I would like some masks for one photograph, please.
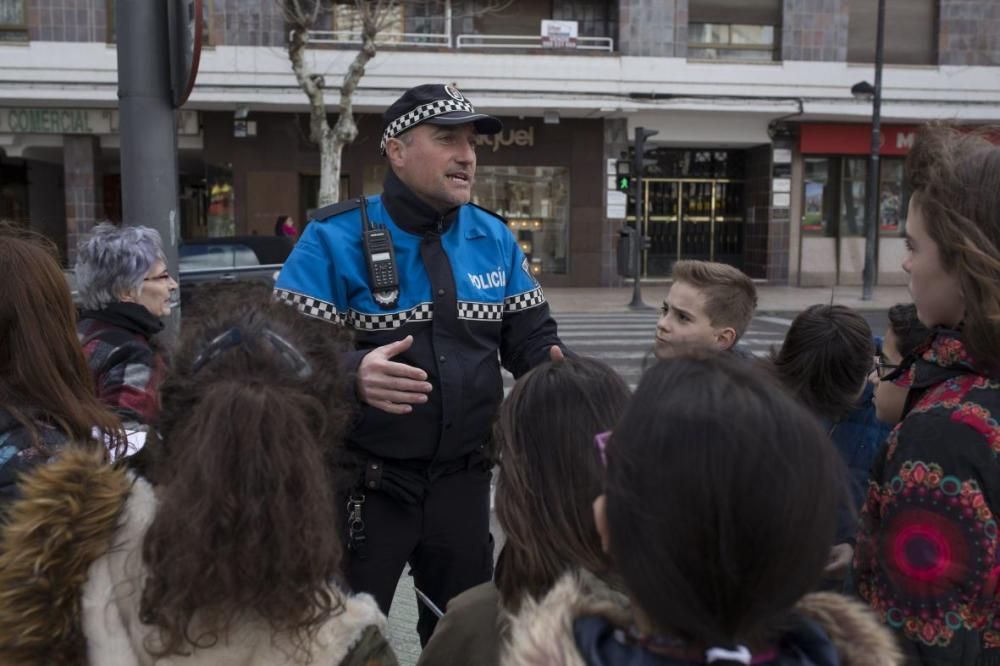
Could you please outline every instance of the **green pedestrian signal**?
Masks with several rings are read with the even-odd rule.
[[[618,176],[617,183],[617,187],[618,191],[623,192],[629,192],[631,188],[630,176],[626,175]]]

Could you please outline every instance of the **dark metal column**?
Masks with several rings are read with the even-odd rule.
[[[168,36],[168,3],[160,1],[118,1],[116,6],[120,128],[120,147],[123,217],[124,224],[152,226],[161,233],[169,272],[176,278],[178,274],[179,213],[176,120],[171,93]],[[177,333],[180,319],[179,305],[167,321],[168,335]]]
[[[880,155],[880,121],[884,43],[885,0],[878,0],[875,60],[875,75],[872,120],[871,151],[868,169],[867,188],[867,202],[865,214],[865,260],[863,272],[863,289],[862,300],[871,300],[873,296],[873,287],[877,271],[876,260],[876,249],[878,241],[878,226]]]

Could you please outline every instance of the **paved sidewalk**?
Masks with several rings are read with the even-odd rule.
[[[758,312],[789,311],[799,312],[812,304],[833,302],[859,310],[886,310],[896,303],[912,301],[907,287],[876,287],[871,301],[861,301],[861,287],[805,288],[778,286],[758,285]],[[632,299],[632,286],[624,287],[590,288],[545,288],[544,293],[554,313],[608,313],[629,311],[627,305]],[[669,283],[642,284],[643,301],[648,305],[658,308],[663,301],[669,289]]]

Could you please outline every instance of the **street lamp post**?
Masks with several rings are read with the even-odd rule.
[[[876,35],[875,64],[875,80],[872,92],[872,104],[871,150],[868,169],[867,188],[867,202],[865,216],[865,259],[863,273],[863,287],[862,300],[872,300],[876,271],[876,245],[878,241],[878,216],[879,196],[878,198],[880,153],[880,123],[884,45],[885,0],[878,0]],[[871,87],[864,84],[858,84],[851,89],[854,94]]]

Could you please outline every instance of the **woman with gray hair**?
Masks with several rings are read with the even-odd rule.
[[[150,424],[156,416],[158,409],[158,388],[166,368],[163,352],[152,336],[163,329],[162,318],[170,313],[177,284],[167,270],[160,237],[156,230],[142,226],[117,226],[105,223],[94,227],[92,235],[79,245],[76,266],[77,287],[83,303],[77,331],[92,373],[99,398],[117,412],[125,423]]]

